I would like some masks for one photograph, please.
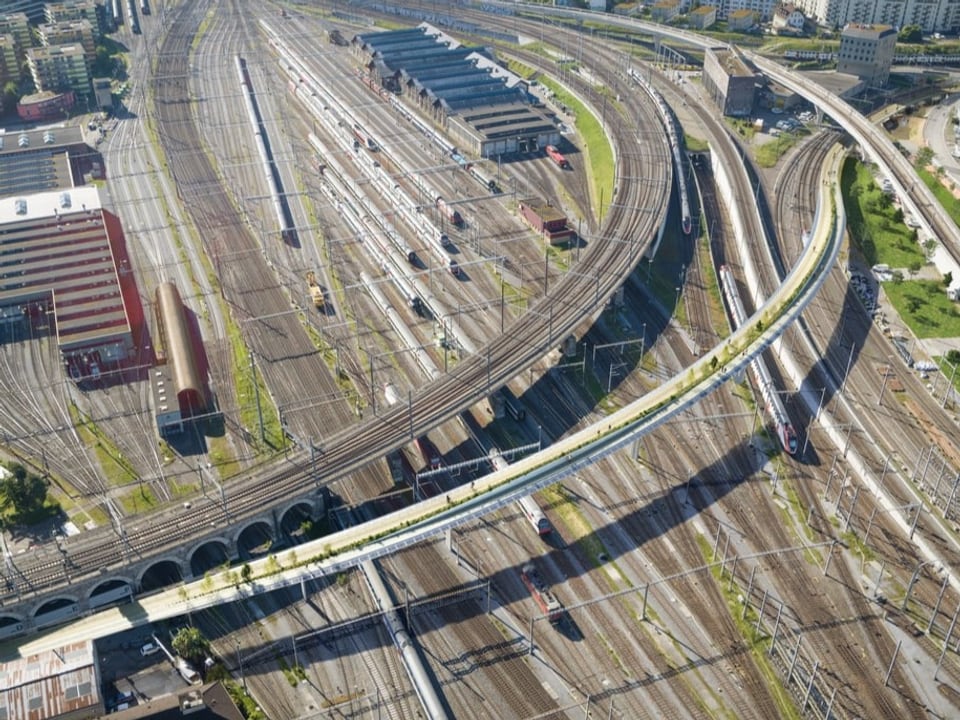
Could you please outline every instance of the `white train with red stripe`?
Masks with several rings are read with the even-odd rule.
[[[532,494],[521,498],[516,502],[527,520],[540,536],[546,536],[551,534],[552,530],[552,526],[539,506],[532,496]],[[506,460],[497,449],[492,449],[489,455],[490,461],[495,471],[503,469],[508,465]]]
[[[630,67],[627,74],[653,99],[662,123],[667,133],[675,168],[677,184],[680,198],[681,222],[683,233],[689,235],[692,230],[692,221],[682,155],[683,145],[683,131],[669,105],[664,98],[640,72]]]
[[[750,364],[749,369],[762,398],[767,416],[773,422],[778,439],[783,448],[791,455],[796,455],[799,446],[798,437],[762,358],[758,357]],[[725,265],[720,267],[719,274],[722,288],[735,329],[740,328],[747,319],[732,271]]]

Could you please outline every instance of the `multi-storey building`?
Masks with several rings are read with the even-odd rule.
[[[103,3],[95,0],[65,0],[61,2],[45,4],[46,23],[56,23],[83,20],[88,20],[93,30],[95,40],[101,36],[105,13]]]
[[[690,25],[693,29],[703,30],[708,28],[715,24],[717,13],[716,6],[702,5],[689,12],[688,17]]]
[[[93,30],[89,21],[85,19],[64,21],[40,25],[37,29],[41,44],[46,47],[60,45],[81,44],[87,56],[88,62],[92,63],[95,58],[95,42]]]
[[[0,16],[9,14],[24,13],[33,22],[42,22],[44,18],[44,7],[43,0],[0,0]]]
[[[747,10],[754,13],[762,21],[767,21],[771,19],[773,11],[779,0],[720,0],[717,6],[717,17],[723,19],[728,18],[731,13],[742,10]]]
[[[756,86],[756,77],[753,71],[735,51],[727,48],[708,48],[705,54],[703,74],[703,84],[709,95],[725,115],[744,117],[749,116],[753,108]]]
[[[37,91],[50,91],[73,90],[80,96],[89,96],[91,92],[89,72],[83,47],[78,44],[31,48],[27,54],[27,60]]]
[[[893,59],[897,33],[892,27],[884,25],[849,24],[843,29],[838,54],[838,72],[857,76],[873,87],[886,85]]]
[[[896,28],[912,25],[918,25],[924,33],[952,33],[960,31],[960,3],[955,0],[795,0],[795,4],[809,16],[815,18],[820,25],[835,27],[851,23],[889,25]]]
[[[939,5],[937,19],[935,23],[935,32],[960,33],[960,3],[956,2],[941,2]]]
[[[728,30],[733,31],[746,31],[753,27],[757,22],[757,14],[750,10],[743,9],[741,10],[734,10],[727,15],[727,20]]]
[[[4,15],[0,15],[0,35],[8,34],[12,36],[15,44],[15,50],[19,63],[24,63],[27,49],[32,45],[30,28],[28,18],[26,14],[21,12]]]
[[[7,83],[12,81],[17,82],[20,76],[20,70],[17,53],[17,43],[11,34],[0,34],[0,87],[4,87]]]
[[[681,3],[677,0],[662,0],[651,6],[651,16],[654,21],[666,23],[679,15],[681,11]]]

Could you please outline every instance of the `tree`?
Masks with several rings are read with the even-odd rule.
[[[202,666],[203,662],[210,652],[210,646],[209,642],[198,628],[192,627],[185,627],[178,631],[172,642],[173,649],[177,654],[198,666]]]
[[[924,251],[928,260],[931,260],[936,250],[938,245],[936,240],[932,238],[928,238],[928,239],[924,241],[923,246]]]
[[[10,475],[0,481],[0,511],[5,512],[12,510],[13,520],[20,522],[29,522],[38,520],[44,509],[47,499],[47,486],[42,477],[28,472],[23,465],[16,463],[8,467]]]
[[[943,276],[942,280],[944,287],[949,288],[953,283],[953,276],[951,271],[947,271]]]
[[[898,42],[905,43],[918,43],[922,42],[922,28],[918,25],[907,25],[901,29],[898,35]]]
[[[92,75],[99,77],[110,77],[114,71],[114,61],[108,47],[99,44],[95,49],[95,59],[91,67]]]
[[[205,682],[223,681],[227,681],[231,679],[230,673],[222,663],[218,662],[211,667],[205,674]]]
[[[904,279],[902,271],[898,270],[895,270],[892,275],[892,280],[895,285],[898,285],[902,283]]]
[[[3,105],[7,108],[14,108],[21,96],[17,83],[13,81],[8,81],[3,87]]]
[[[922,266],[921,262],[917,260],[913,260],[908,266],[908,270],[910,273],[911,277],[915,277],[920,270]]]
[[[897,41],[900,43],[906,43],[913,44],[922,42],[922,28],[918,25],[913,24],[903,26],[898,33]]]
[[[946,355],[946,359],[951,365],[955,365],[960,364],[960,350],[954,349],[950,349]]]

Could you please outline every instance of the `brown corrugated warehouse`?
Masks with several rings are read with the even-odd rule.
[[[96,661],[95,646],[90,640],[65,645],[0,664],[0,678],[4,678],[0,690],[0,717],[10,720],[25,718],[36,720],[52,719],[77,720],[101,716],[105,708],[100,693],[100,676]]]
[[[159,285],[156,290],[156,312],[159,336],[163,343],[162,354],[166,361],[176,396],[178,408],[165,408],[161,405],[156,408],[158,422],[163,411],[172,412],[179,410],[179,418],[176,422],[206,412],[208,408],[208,395],[205,382],[201,375],[183,303],[175,284],[167,282]],[[173,423],[165,422],[160,424],[161,435],[165,433],[165,426]]]

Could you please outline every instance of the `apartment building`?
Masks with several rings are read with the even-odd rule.
[[[72,90],[81,96],[87,96],[91,93],[89,72],[84,48],[78,44],[31,48],[27,54],[27,62],[37,91],[56,91]]]

